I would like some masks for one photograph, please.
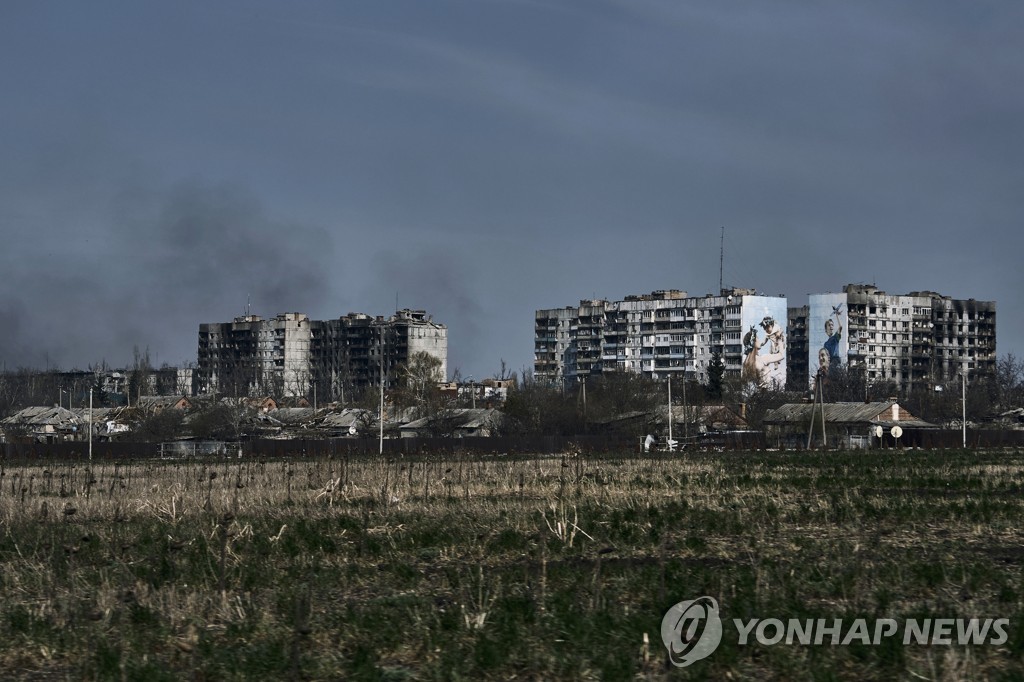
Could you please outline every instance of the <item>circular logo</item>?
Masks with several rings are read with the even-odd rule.
[[[703,596],[693,600],[680,602],[669,609],[663,618],[661,629],[662,640],[668,650],[671,663],[678,667],[685,667],[710,655],[720,644],[722,636],[722,626],[718,611],[718,603],[713,597]]]

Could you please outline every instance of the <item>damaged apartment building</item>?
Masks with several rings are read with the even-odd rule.
[[[313,396],[325,401],[346,399],[371,386],[393,387],[397,380],[397,368],[418,352],[424,352],[440,360],[439,380],[447,375],[447,326],[433,321],[424,311],[403,309],[388,317],[353,313],[331,320],[311,320],[303,313],[284,313],[268,319],[253,315],[240,316],[232,322],[201,324],[199,328],[197,378],[198,392],[237,395]]]
[[[627,296],[621,301],[583,300],[576,306],[535,311],[534,373],[537,379],[554,383],[570,383],[605,372],[634,372],[654,378],[679,377],[706,382],[714,356],[720,357],[728,374],[744,375],[761,385],[786,384],[786,297],[758,294],[753,289],[728,288],[715,295],[692,297],[679,290],[659,290],[648,294]]]
[[[810,294],[808,305],[789,309],[790,373],[805,386],[820,372],[828,374],[847,368],[862,374],[868,383],[889,382],[907,390],[928,389],[963,375],[970,379],[994,374],[996,367],[996,302],[971,299],[957,299],[930,291],[916,291],[903,295],[890,295],[873,285],[848,284],[838,293]]]
[[[617,301],[583,300],[576,306],[535,311],[534,374],[540,381],[572,383],[589,376],[616,371],[641,373],[652,378],[681,377],[706,383],[714,356],[721,357],[726,375],[738,376],[762,387],[805,387],[818,373],[834,374],[848,369],[861,374],[868,385],[883,382],[911,390],[929,389],[965,374],[969,381],[996,372],[996,302],[958,299],[929,291],[917,291],[904,295],[889,295],[872,285],[848,284],[838,293],[810,294],[807,305],[789,308],[785,296],[767,296],[750,289],[728,288],[715,295],[692,297],[680,290],[662,290]]]

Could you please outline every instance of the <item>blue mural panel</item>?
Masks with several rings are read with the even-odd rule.
[[[809,373],[811,381],[819,373],[828,374],[837,372],[847,366],[849,349],[847,296],[844,292],[839,294],[813,294],[809,298],[808,337],[809,359]]]
[[[783,387],[786,382],[786,337],[787,303],[785,298],[757,296],[744,296],[741,315],[743,351],[742,378],[762,388]]]

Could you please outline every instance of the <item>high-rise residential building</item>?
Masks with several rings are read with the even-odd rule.
[[[200,324],[199,332],[197,372],[199,392],[246,396],[252,394],[268,394],[289,396],[304,395],[309,385],[309,361],[310,321],[306,315],[299,313],[285,313],[269,319],[254,315],[241,316],[228,323]]]
[[[417,353],[423,352],[439,360],[438,381],[444,381],[447,376],[447,326],[433,321],[424,311],[405,309],[388,318],[353,312],[339,318],[314,322],[311,346],[311,374],[319,395],[336,399],[342,399],[370,386],[394,387],[399,378],[395,370]]]
[[[758,295],[753,289],[724,289],[718,294],[692,298],[680,290],[661,290],[642,295],[631,295],[620,301],[582,299],[578,306],[535,311],[535,347],[534,374],[537,379],[550,382],[571,382],[606,372],[633,372],[656,378],[673,376],[706,381],[715,355],[721,358],[727,374],[740,375],[760,385],[784,385],[786,380],[786,298]]]
[[[424,311],[402,310],[387,318],[354,313],[333,320],[315,321],[300,313],[285,313],[269,319],[248,315],[237,318],[231,323],[200,324],[196,376],[199,392],[241,395],[268,394],[283,396],[305,396],[318,393],[322,400],[342,398],[369,386],[393,386],[398,379],[396,369],[414,354],[423,351],[439,360],[439,381],[447,377],[447,327],[431,320]]]
[[[787,388],[794,390],[800,390],[808,385],[808,342],[807,327],[809,312],[809,305],[788,308],[788,319],[787,330],[788,334],[787,355]]]
[[[872,285],[849,285],[843,287],[842,293],[812,294],[807,307],[790,309],[790,367],[801,367],[805,381],[809,382],[819,372],[835,372],[844,367],[862,373],[867,382],[890,381],[903,388],[930,387],[951,380],[964,373],[970,378],[994,374],[996,365],[996,305],[994,301],[959,300],[930,291],[911,292],[905,295],[889,295]],[[792,324],[803,316],[804,326]]]

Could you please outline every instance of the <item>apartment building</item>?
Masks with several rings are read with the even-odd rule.
[[[263,394],[286,396],[306,395],[309,385],[309,356],[311,324],[307,316],[301,313],[284,313],[269,319],[254,315],[241,316],[228,323],[200,324],[199,331],[197,373],[199,393],[223,393],[236,396]]]
[[[242,316],[229,323],[200,324],[199,332],[198,361],[196,372],[199,392],[244,395],[266,394],[289,397],[315,395],[324,400],[344,399],[369,386],[394,386],[397,380],[397,368],[417,352],[424,351],[440,360],[439,381],[447,374],[447,327],[431,320],[424,311],[405,309],[387,317],[352,313],[336,319],[317,321],[299,313],[287,313],[268,319],[252,315]]]
[[[751,289],[730,288],[715,295],[692,297],[682,290],[659,290],[648,294],[627,296],[621,301],[585,299],[576,306],[535,311],[535,345],[534,374],[537,379],[555,383],[571,383],[606,372],[634,372],[657,378],[672,376],[707,381],[709,368],[717,354],[722,360],[727,374],[741,375],[760,385],[784,384],[786,375],[786,298],[760,295]]]
[[[343,399],[370,386],[394,387],[398,379],[397,368],[418,352],[424,352],[440,360],[438,381],[444,381],[447,376],[448,339],[446,326],[435,322],[423,311],[404,309],[387,318],[380,316],[373,317],[360,313],[350,313],[342,317],[313,323],[310,365],[318,396],[333,399]]]
[[[834,372],[844,367],[863,373],[867,381],[892,381],[901,388],[930,387],[954,379],[964,372],[970,378],[994,374],[996,365],[996,302],[956,299],[929,291],[912,292],[904,295],[890,295],[872,285],[849,284],[843,287],[842,293],[811,294],[808,307],[790,309],[790,366],[801,368],[808,382],[819,372]]]

